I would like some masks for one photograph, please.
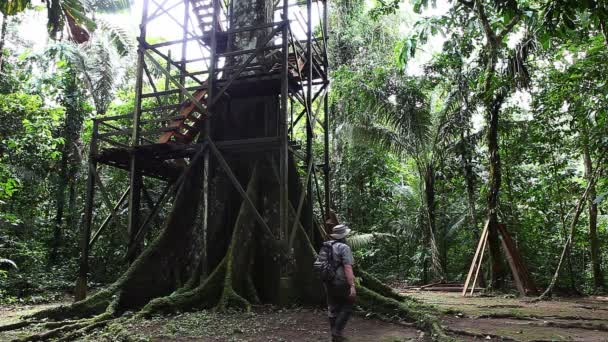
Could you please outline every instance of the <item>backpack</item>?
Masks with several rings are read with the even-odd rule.
[[[313,270],[323,282],[328,283],[332,282],[336,276],[336,271],[334,259],[333,246],[337,241],[328,241],[324,242],[313,265]]]

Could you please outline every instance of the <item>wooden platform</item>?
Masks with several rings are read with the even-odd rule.
[[[146,176],[167,180],[173,180],[180,176],[185,164],[182,159],[192,157],[196,152],[200,150],[202,143],[187,144],[163,143],[158,143],[126,148],[106,148],[101,150],[95,157],[97,162],[126,170],[130,170],[130,160],[134,154],[140,162],[142,173]],[[216,141],[217,148],[226,153],[244,153],[251,154],[267,152],[278,149],[280,145],[280,140],[276,137],[262,137],[249,139],[222,141]]]

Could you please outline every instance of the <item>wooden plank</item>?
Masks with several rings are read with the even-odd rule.
[[[489,233],[486,229],[486,233],[485,236],[483,240],[483,246],[481,252],[479,256],[479,259],[477,267],[473,281],[473,284],[471,288],[470,294],[471,296],[474,292],[477,282],[478,277],[483,259],[484,254],[487,244]]]
[[[462,295],[466,297],[466,292],[468,288],[469,283],[473,274],[482,245],[488,230],[489,225],[489,221],[486,221],[486,223],[483,230],[473,259],[463,288]]]
[[[504,224],[500,224],[499,229],[502,239],[501,239],[503,247],[513,274],[514,280],[518,289],[523,296],[529,293],[537,293],[536,287],[524,263],[522,262],[521,257],[513,241],[508,233]]]

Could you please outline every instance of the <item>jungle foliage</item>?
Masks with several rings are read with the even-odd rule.
[[[606,152],[608,148],[608,67],[607,8],[603,1],[464,0],[437,2],[424,0],[367,2],[358,0],[331,2],[331,79],[332,196],[338,217],[353,228],[357,262],[379,278],[417,284],[436,280],[463,281],[485,220],[505,223],[539,286],[549,284],[565,242],[572,238],[557,286],[562,291],[591,293],[604,291],[608,248],[608,185]],[[94,12],[124,10],[128,1],[47,1],[47,8],[33,7],[35,1],[3,1],[0,54],[0,302],[44,300],[50,291],[70,291],[75,280],[79,230],[82,215],[87,152],[93,116],[126,114],[133,108],[133,40],[128,33],[94,16]],[[109,284],[126,269],[126,221],[112,225],[91,252],[91,279],[98,284]],[[50,41],[43,51],[33,51],[33,43],[21,38],[18,25],[38,10],[47,14]],[[500,250],[493,250],[493,261],[484,268],[488,282],[498,287],[511,281]],[[117,197],[127,181],[124,173],[108,170],[102,174],[110,192]],[[577,203],[588,187],[582,213],[571,238],[569,232]],[[72,21],[89,32],[86,42],[80,42],[76,26],[65,27]],[[111,209],[100,205],[98,221]]]

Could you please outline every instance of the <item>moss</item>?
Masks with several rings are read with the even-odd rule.
[[[383,283],[375,277],[360,268],[356,266],[354,271],[357,277],[361,280],[361,284],[367,288],[385,297],[397,300],[402,300],[406,297],[409,301],[418,302],[416,299],[399,294],[395,290]]]
[[[107,289],[99,292],[92,296],[82,301],[67,305],[63,305],[45,310],[40,311],[24,318],[28,319],[41,319],[62,320],[74,318],[85,318],[100,314],[107,310],[111,298],[115,291],[116,287],[112,286]]]
[[[226,259],[224,259],[204,282],[194,289],[186,292],[177,292],[172,295],[155,299],[151,301],[143,308],[139,311],[138,315],[144,317],[150,317],[156,314],[166,314],[181,311],[187,311],[196,308],[210,308],[216,305],[219,298],[222,292],[226,270]]]
[[[431,306],[404,299],[400,301],[395,299],[389,298],[375,292],[364,286],[359,285],[357,288],[358,297],[357,302],[359,305],[367,310],[385,315],[391,318],[397,317],[415,323],[418,328],[427,331],[431,332],[434,340],[441,341],[454,341],[445,332],[439,321],[437,311]]]

